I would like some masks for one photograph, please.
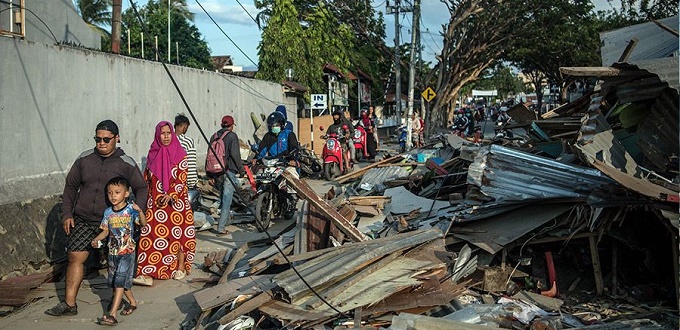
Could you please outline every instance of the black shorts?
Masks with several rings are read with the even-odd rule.
[[[74,219],[75,224],[67,238],[67,252],[91,252],[97,250],[90,245],[92,241],[101,231],[99,228],[100,223],[93,223],[85,222],[79,219]]]

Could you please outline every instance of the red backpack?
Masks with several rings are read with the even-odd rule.
[[[227,130],[222,135],[218,137],[217,133],[214,134],[213,139],[210,145],[215,152],[213,153],[209,148],[207,153],[205,167],[206,172],[212,174],[220,174],[224,173],[226,169],[223,168],[221,164],[225,161],[226,149],[224,141],[225,136],[231,131]],[[222,164],[225,166],[228,164]]]

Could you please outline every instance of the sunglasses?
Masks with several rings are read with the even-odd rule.
[[[103,142],[107,144],[111,142],[110,141],[114,139],[116,137],[103,137],[105,138],[97,137],[95,135],[94,139],[96,143],[99,143],[103,141]]]

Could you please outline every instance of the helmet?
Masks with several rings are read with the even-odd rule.
[[[457,110],[457,113],[460,114],[464,114],[465,112],[465,110],[461,108],[462,109]]]
[[[334,115],[339,115],[340,117],[344,116],[344,111],[341,109],[337,109],[331,114]]]
[[[282,128],[285,126],[286,119],[285,118],[281,112],[275,111],[274,110],[267,118],[267,123],[268,127],[272,127],[275,123],[280,123]]]
[[[360,112],[361,115],[368,114],[368,110],[366,108],[362,108]]]

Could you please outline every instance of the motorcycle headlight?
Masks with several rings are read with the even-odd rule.
[[[278,159],[262,159],[263,165],[265,165],[267,167],[271,167],[275,166],[278,161]]]
[[[355,129],[354,136],[354,137],[358,139],[361,138],[361,131],[357,129],[356,131]]]
[[[335,145],[336,141],[334,140],[327,140],[326,143],[328,149],[331,150],[335,148]]]

